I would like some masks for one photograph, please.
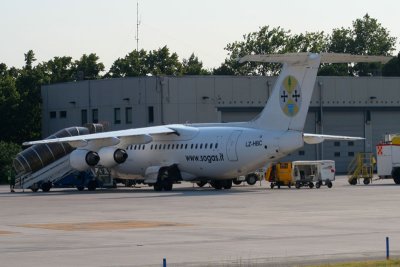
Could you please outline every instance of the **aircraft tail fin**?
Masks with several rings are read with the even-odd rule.
[[[311,53],[291,53],[287,54],[257,55],[248,55],[240,59],[240,62],[250,61],[261,62],[283,63],[283,67],[279,76],[275,83],[272,93],[266,105],[263,110],[252,122],[255,127],[263,129],[280,130],[290,130],[303,131],[304,126],[316,79],[317,73],[320,63],[337,63],[360,62],[386,62],[392,58],[384,56],[368,56],[344,54],[328,53],[317,54]]]

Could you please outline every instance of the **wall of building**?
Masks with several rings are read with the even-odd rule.
[[[43,107],[43,136],[47,136],[65,127],[75,126],[94,121],[94,113],[98,113],[97,121],[108,124],[108,130],[115,130],[173,123],[246,121],[255,117],[262,109],[271,93],[276,77],[200,76],[170,77],[144,77],[111,79],[55,84],[42,87]],[[400,132],[400,126],[397,122],[400,118],[400,78],[378,77],[318,77],[315,86],[305,127],[305,132],[366,137],[366,141],[350,142],[326,142],[321,145],[307,145],[301,150],[288,157],[288,159],[335,159],[338,171],[345,172],[349,162],[357,152],[372,152],[384,133]]]

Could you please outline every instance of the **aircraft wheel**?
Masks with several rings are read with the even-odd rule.
[[[221,190],[223,186],[222,187],[222,182],[220,181],[211,181],[210,184],[213,188],[217,190]]]
[[[327,181],[326,184],[328,188],[332,188],[333,185],[331,181]]]
[[[135,181],[133,180],[127,179],[129,180],[125,180],[124,183],[125,187],[131,187],[135,185]]]
[[[154,191],[162,191],[163,187],[161,183],[157,182],[154,184]]]
[[[173,187],[173,183],[170,181],[165,181],[162,187],[163,187],[164,191],[171,191]]]
[[[317,187],[315,188],[319,189],[321,186],[322,182],[318,181],[320,182],[317,182],[315,186]]]
[[[238,185],[239,185],[243,182],[237,179],[233,179],[233,184]]]
[[[246,182],[250,185],[252,185],[256,184],[256,183],[258,179],[258,178],[255,174],[251,173],[253,174],[248,174],[246,177]]]
[[[229,180],[225,180],[224,183],[223,188],[226,189],[231,189],[232,187],[232,180],[231,179]]]

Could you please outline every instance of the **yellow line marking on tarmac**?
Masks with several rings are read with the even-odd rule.
[[[145,221],[106,221],[102,222],[88,222],[66,223],[59,223],[37,224],[24,224],[19,226],[23,227],[55,230],[72,231],[77,231],[100,230],[114,230],[127,229],[146,228],[165,227],[169,227],[190,226],[190,224],[186,224],[169,222]]]

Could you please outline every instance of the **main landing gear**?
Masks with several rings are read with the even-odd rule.
[[[153,186],[155,191],[163,191],[161,190],[167,191],[171,191],[175,182],[181,180],[181,175],[180,171],[177,166],[177,165],[174,164],[173,166],[160,168],[157,179],[157,181]]]
[[[229,180],[214,180],[210,182],[210,184],[213,188],[217,190],[226,189],[231,189],[232,185],[232,179],[227,179]]]

